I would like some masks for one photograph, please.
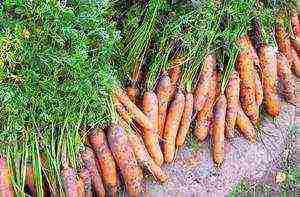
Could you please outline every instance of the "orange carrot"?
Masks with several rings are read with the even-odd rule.
[[[149,129],[145,128],[143,134],[143,136],[144,142],[150,154],[153,159],[157,164],[157,165],[161,166],[163,162],[163,155],[159,144],[158,117],[158,100],[156,94],[153,92],[147,92],[144,94],[143,101],[143,110],[145,114],[153,124],[153,128]]]
[[[114,96],[113,100],[116,108],[116,110],[123,119],[129,124],[132,122],[132,119],[130,115],[123,104],[116,98]]]
[[[171,81],[169,77],[166,73],[164,73],[158,83],[156,90],[156,92],[158,100],[158,110],[159,122],[158,127],[160,135],[160,137],[163,137],[164,127],[166,118],[168,103],[169,103],[172,92],[172,88]]]
[[[278,94],[277,96],[277,64],[276,49],[271,46],[267,45],[262,45],[259,50],[259,54],[261,69],[262,84],[263,88],[264,96],[264,102],[265,108],[268,113],[270,115],[275,117],[279,115],[280,106]]]
[[[243,48],[243,50],[249,51],[251,55],[253,62],[255,66],[259,67],[259,59],[256,51],[249,36],[245,34],[246,35],[244,35],[238,40],[238,44]]]
[[[185,97],[181,90],[178,89],[174,99],[171,103],[168,112],[166,119],[164,134],[163,151],[165,161],[168,163],[172,162],[174,156],[175,150],[175,143],[176,137],[180,123],[180,122],[184,108]]]
[[[137,86],[131,85],[127,87],[126,90],[128,96],[131,100],[131,101],[135,103],[136,101],[136,100],[138,93],[138,88],[136,87]]]
[[[227,104],[225,95],[221,95],[214,108],[214,113],[213,111],[214,116],[213,120],[214,120],[212,128],[213,151],[213,158],[215,163],[219,166],[224,162],[225,154],[224,150],[225,138],[225,126],[226,108]]]
[[[216,63],[215,57],[214,56],[210,54],[211,55],[207,55],[204,61],[202,68],[194,94],[194,106],[197,111],[200,111],[203,107],[207,98],[208,91],[211,78],[213,72],[214,66]]]
[[[92,189],[92,183],[91,174],[89,170],[85,168],[82,168],[80,172],[80,177],[82,180],[84,184],[84,196],[87,197],[91,197],[93,196]]]
[[[193,94],[187,91],[186,96],[184,109],[180,123],[180,125],[178,133],[176,137],[176,140],[175,145],[179,147],[183,145],[187,134],[189,129],[192,117],[193,107]]]
[[[181,68],[182,62],[185,60],[181,57],[176,57],[178,58],[173,58],[171,62],[171,66],[169,72],[169,74],[172,85],[176,85],[176,84],[179,80],[181,77]]]
[[[65,191],[67,197],[77,197],[78,195],[76,181],[76,173],[74,169],[67,165],[63,165],[63,167],[61,171],[61,174],[63,178],[64,187]]]
[[[14,191],[11,182],[11,174],[10,170],[7,165],[7,161],[5,157],[1,156],[0,157],[0,196],[7,197],[13,197],[14,195]]]
[[[109,196],[113,196],[116,195],[117,185],[117,176],[116,165],[113,157],[111,151],[108,146],[107,141],[105,134],[103,130],[99,128],[97,128],[90,134],[89,139],[89,141],[96,155],[97,160],[100,167],[103,181],[104,185],[106,191]]]
[[[258,73],[255,69],[254,73],[255,81],[255,86],[256,90],[255,94],[256,102],[258,107],[262,104],[263,100],[263,90],[260,78]]]
[[[296,35],[295,39],[291,39],[291,43],[293,48],[297,53],[298,56],[300,56],[300,35],[299,37],[297,36]]]
[[[278,60],[277,67],[277,74],[280,81],[283,89],[282,92],[286,100],[291,103],[295,105],[296,105],[295,82],[292,76],[291,70],[287,59],[283,54],[279,53],[277,55],[277,62]]]
[[[84,188],[85,190],[84,186],[85,188],[84,181],[80,176],[76,183],[77,189],[77,197],[85,197],[85,192]]]
[[[134,152],[132,148],[129,144],[127,136],[123,128],[115,124],[111,124],[107,132],[107,136],[110,149],[111,148],[113,155],[120,170],[123,176],[127,191],[129,196],[140,196],[144,189],[144,183],[142,171],[139,167],[135,157]]]
[[[300,58],[297,54],[297,52],[293,49],[291,49],[291,55],[293,62],[293,66],[292,70],[293,69],[296,76],[299,77],[300,77]]]
[[[297,13],[294,13],[293,15],[292,13],[291,20],[293,31],[296,36],[300,36],[300,25],[299,18]]]
[[[233,72],[230,78],[229,82],[225,91],[226,96],[227,100],[226,120],[226,137],[231,138],[235,137],[234,136],[234,129],[236,120],[237,112],[237,107],[239,104],[239,83],[240,81],[238,73],[236,72],[237,71]]]
[[[238,112],[236,122],[237,129],[238,127],[240,131],[251,143],[256,143],[256,132],[251,122],[244,112],[240,106],[238,106]]]

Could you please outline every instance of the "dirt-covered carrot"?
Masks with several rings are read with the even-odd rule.
[[[293,61],[293,66],[292,68],[294,72],[297,77],[300,77],[300,57],[298,56],[296,51],[292,48],[291,51],[291,57]]]
[[[175,144],[179,147],[183,145],[187,134],[190,127],[191,119],[192,119],[193,107],[193,94],[189,92],[187,92],[185,96],[185,104],[184,109],[180,123],[180,125],[177,136],[176,135],[176,140]]]
[[[105,191],[102,180],[101,175],[98,170],[97,167],[94,153],[93,152],[90,148],[86,147],[86,148],[81,154],[82,159],[84,164],[84,167],[90,172],[91,178],[92,183],[94,191],[97,196],[105,196]]]
[[[110,149],[111,148],[113,155],[120,170],[123,176],[127,191],[129,196],[139,196],[144,190],[144,183],[142,171],[139,167],[135,157],[134,152],[128,141],[127,136],[123,128],[115,124],[111,124],[107,131],[107,136]]]
[[[128,96],[131,100],[131,101],[135,103],[136,101],[136,100],[138,93],[138,88],[136,87],[137,86],[131,85],[127,87],[126,90]]]
[[[172,59],[171,64],[171,66],[169,70],[169,74],[172,85],[174,85],[178,82],[181,77],[181,66],[184,59],[181,57],[176,58]]]
[[[207,95],[209,90],[209,86],[211,78],[213,72],[214,66],[216,63],[215,57],[212,55],[210,54],[206,56],[200,74],[194,93],[194,108],[198,111],[200,111],[203,107],[207,98]]]
[[[278,53],[277,56],[277,74],[279,79],[282,86],[282,93],[287,101],[295,105],[296,104],[296,100],[295,87],[296,87],[294,79],[293,79],[291,70],[287,59],[282,53]]]
[[[77,197],[85,197],[85,190],[84,186],[85,188],[84,181],[80,176],[76,183],[77,189]]]
[[[153,124],[153,128],[149,129],[146,129],[148,128],[143,129],[143,136],[144,142],[150,154],[153,159],[157,164],[157,165],[161,166],[163,162],[163,155],[159,144],[158,117],[158,101],[157,97],[155,93],[151,91],[149,91],[144,94],[143,99],[143,110],[145,114]]]
[[[63,178],[63,183],[65,191],[66,196],[69,197],[77,197],[78,195],[76,181],[76,171],[71,167],[67,165],[63,165],[63,167],[61,171],[61,174]]]
[[[175,151],[175,142],[178,131],[180,125],[180,121],[183,113],[185,102],[185,97],[181,90],[179,89],[178,89],[174,99],[171,103],[168,112],[166,119],[164,134],[163,150],[164,158],[166,163],[171,163],[173,159]]]
[[[89,170],[85,168],[82,168],[79,175],[82,180],[84,184],[84,196],[87,197],[91,197],[93,196],[92,189],[92,183],[91,174]]]
[[[158,108],[159,120],[158,127],[160,135],[160,137],[163,137],[164,127],[166,118],[168,103],[169,103],[172,92],[172,86],[171,81],[169,77],[165,72],[161,77],[158,83],[156,90],[156,92],[158,100]]]
[[[260,49],[259,50],[259,54],[261,70],[261,76],[264,95],[264,106],[266,110],[267,113],[274,117],[278,116],[279,115],[280,105],[279,98],[277,92],[277,54],[276,56],[277,51],[275,48],[269,45],[261,45]]]
[[[276,39],[278,47],[278,49],[283,55],[287,57],[288,61],[291,66],[293,65],[293,60],[291,54],[291,43],[288,35],[283,26],[277,26],[275,31]]]
[[[243,135],[244,136],[252,143],[256,143],[256,132],[254,128],[254,127],[249,119],[243,111],[241,107],[238,106],[238,112],[236,121],[236,125],[239,130]]]
[[[97,129],[93,130],[89,136],[89,141],[94,151],[101,170],[102,177],[105,189],[108,195],[111,196],[116,194],[117,186],[117,174],[116,165],[112,154],[111,151],[108,146],[106,136],[104,132],[101,128],[95,128]]]
[[[258,107],[262,104],[263,100],[263,90],[261,81],[258,73],[256,69],[254,72],[255,82],[255,86],[256,90],[255,95],[256,102]]]
[[[236,120],[237,112],[237,107],[239,104],[239,85],[240,81],[238,73],[235,71],[234,71],[231,76],[228,84],[226,88],[225,93],[227,100],[226,119],[226,132],[225,130],[226,137],[231,138],[235,137],[234,136],[234,129]]]
[[[113,99],[115,106],[116,110],[119,114],[127,123],[131,123],[132,121],[131,115],[128,112],[123,104],[115,97]]]
[[[242,49],[250,52],[253,62],[255,66],[259,67],[259,59],[256,51],[254,46],[253,45],[253,44],[250,37],[246,34],[242,36],[241,36],[238,41],[238,43],[242,48]]]
[[[7,161],[5,157],[0,155],[0,196],[7,197],[12,197],[14,196],[14,192],[11,181],[11,172],[8,166]]]
[[[206,101],[204,106],[201,111],[197,113],[196,120],[196,124],[195,128],[194,133],[198,140],[201,142],[207,137],[209,129],[210,124],[210,120],[212,116],[212,112],[215,100],[219,92],[218,81],[218,73],[215,71],[214,70],[210,85],[208,94],[208,98]]]
[[[300,36],[300,26],[299,17],[297,13],[293,13],[291,17],[291,20],[293,31],[296,36]]]
[[[213,117],[212,133],[213,147],[212,145],[213,156],[214,162],[219,166],[224,162],[225,154],[224,150],[225,140],[225,125],[226,109],[227,103],[225,95],[221,95],[214,108]]]

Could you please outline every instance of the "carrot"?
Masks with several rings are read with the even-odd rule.
[[[11,172],[8,166],[6,158],[2,156],[0,156],[0,196],[7,197],[12,197],[14,196],[14,192],[11,181]]]
[[[260,78],[258,73],[255,69],[254,73],[255,81],[255,86],[256,90],[255,95],[256,102],[258,107],[262,104],[263,100],[263,90]]]
[[[296,36],[295,39],[291,39],[291,43],[293,48],[297,53],[298,56],[300,56],[300,36]]]
[[[127,94],[131,101],[135,103],[136,101],[136,100],[138,93],[138,88],[136,86],[132,85],[131,85],[127,87],[126,90]]]
[[[239,72],[240,78],[240,98],[244,111],[254,124],[258,124],[260,121],[258,106],[257,107],[255,95],[256,94],[254,76],[254,71],[253,60],[251,59],[251,55],[249,51],[245,50],[243,50],[239,55],[237,61],[237,67]]]
[[[78,193],[77,191],[76,178],[76,173],[74,169],[67,165],[63,165],[63,167],[61,171],[61,174],[63,178],[63,182],[65,191],[67,197],[77,197]]]
[[[82,152],[81,156],[84,164],[84,166],[90,173],[91,179],[95,194],[99,197],[101,196],[105,196],[105,191],[102,180],[101,176],[97,168],[96,162],[95,160],[95,156],[93,152],[90,148],[86,147],[86,149]]]
[[[149,129],[145,128],[143,134],[143,136],[144,142],[150,154],[153,159],[157,164],[157,165],[161,166],[163,162],[163,155],[159,144],[158,119],[158,100],[156,94],[153,92],[147,92],[144,94],[143,101],[143,109],[145,114],[153,124],[153,128]]]
[[[185,97],[181,90],[178,89],[174,99],[171,103],[168,112],[166,119],[164,134],[163,152],[165,161],[168,163],[172,162],[174,156],[175,150],[175,142],[177,133],[179,128],[180,122],[184,108]]]
[[[192,117],[193,107],[193,94],[187,91],[186,96],[184,109],[180,123],[180,125],[178,133],[176,137],[176,140],[175,145],[179,147],[183,145],[187,134],[189,129]]]
[[[103,130],[99,128],[96,128],[89,136],[89,141],[95,153],[96,157],[97,160],[100,167],[103,181],[104,185],[106,191],[109,196],[112,196],[116,194],[117,186],[117,174],[116,165],[113,157],[111,151],[108,146],[107,141],[105,134]]]
[[[127,136],[123,128],[115,124],[111,124],[107,131],[107,135],[109,146],[111,149],[114,157],[124,179],[127,190],[129,196],[139,196],[144,190],[144,183],[142,171],[139,167],[135,157],[134,152],[132,148],[129,144]]]
[[[91,197],[93,196],[92,189],[92,182],[91,175],[90,171],[86,168],[82,168],[80,172],[80,175],[79,175],[82,180],[84,184],[84,196],[87,197]]]
[[[256,132],[250,120],[243,111],[241,107],[239,105],[238,108],[238,112],[236,122],[237,129],[238,127],[240,131],[251,143],[256,143]]]
[[[196,120],[196,124],[194,132],[195,135],[200,142],[205,141],[203,140],[207,137],[210,123],[210,121],[212,114],[212,110],[214,105],[215,99],[219,92],[218,83],[218,74],[215,70],[213,73],[213,75],[210,84],[208,95],[208,99],[206,101],[204,106],[201,111],[197,113]]]
[[[296,76],[299,77],[300,77],[300,60],[299,56],[298,56],[296,51],[293,49],[291,49],[291,55],[293,62],[293,66],[292,70],[293,69]]]
[[[226,120],[226,132],[225,130],[226,137],[231,138],[235,137],[234,136],[234,129],[236,120],[237,112],[237,107],[239,104],[239,83],[240,81],[238,73],[235,71],[234,71],[231,76],[228,84],[225,91],[226,96],[227,100]]]
[[[171,66],[169,70],[169,74],[171,82],[172,85],[176,85],[176,84],[179,80],[181,77],[181,65],[184,63],[182,63],[184,59],[181,57],[176,57],[174,58],[173,58],[171,62]]]
[[[296,36],[300,36],[300,25],[299,18],[297,13],[293,13],[295,14],[292,14],[291,19],[292,27],[293,31]]]
[[[126,109],[120,101],[115,97],[113,97],[114,105],[115,103],[116,110],[123,119],[129,124],[132,122],[132,119],[130,115]]]
[[[202,68],[196,88],[194,92],[194,106],[197,111],[200,111],[203,107],[207,98],[208,91],[209,87],[209,85],[213,71],[214,66],[216,63],[215,57],[214,56],[210,54],[211,55],[207,55],[204,61]]]
[[[163,137],[164,128],[167,111],[168,103],[170,99],[172,88],[171,81],[168,75],[164,73],[158,83],[156,90],[156,92],[158,100],[158,113],[159,119],[158,128],[160,135],[160,137]]]
[[[256,51],[253,45],[250,37],[246,34],[242,36],[241,36],[238,41],[238,44],[245,50],[250,52],[253,62],[255,66],[259,67],[259,59]]]
[[[214,120],[212,127],[212,131],[213,149],[213,158],[215,163],[219,166],[224,162],[225,153],[224,153],[225,133],[225,126],[226,108],[227,104],[225,95],[221,95],[214,108],[214,113],[213,111],[214,116],[213,120]]]
[[[84,189],[85,185],[84,181],[80,176],[79,179],[78,179],[76,184],[77,186],[77,197],[85,197],[85,187]]]
[[[262,84],[263,88],[264,96],[264,102],[265,108],[268,114],[275,117],[279,115],[279,98],[276,91],[277,91],[277,86],[276,88],[277,80],[277,64],[276,49],[271,46],[267,45],[262,45],[259,50],[259,54],[261,69]]]
[[[278,60],[277,67],[277,73],[278,77],[281,82],[283,90],[282,91],[283,94],[286,100],[291,103],[295,105],[296,105],[295,82],[292,77],[291,69],[290,69],[287,58],[283,55],[284,54],[279,53],[277,55],[277,62]]]

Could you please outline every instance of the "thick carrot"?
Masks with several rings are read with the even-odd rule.
[[[255,94],[256,102],[258,107],[262,104],[263,100],[263,90],[260,78],[258,73],[256,69],[254,72],[255,82],[255,86],[256,90]]]
[[[187,92],[185,97],[185,104],[184,109],[180,123],[180,125],[178,133],[176,137],[176,140],[175,145],[179,147],[183,145],[187,134],[190,127],[191,119],[192,121],[193,103],[193,94],[189,92]]]
[[[224,162],[225,154],[224,150],[225,140],[225,125],[226,109],[227,103],[225,95],[221,95],[214,108],[214,113],[213,111],[214,116],[213,120],[214,120],[212,127],[213,153],[213,158],[215,163],[219,166]]]
[[[123,128],[115,124],[111,124],[107,131],[107,135],[109,146],[111,149],[114,157],[124,179],[127,190],[129,196],[139,196],[144,190],[144,183],[142,171],[139,167],[135,157],[134,152],[132,148],[129,144],[127,136]]]
[[[158,101],[157,97],[155,93],[149,91],[144,94],[143,101],[143,110],[145,114],[153,124],[153,128],[149,129],[145,128],[143,131],[143,136],[144,142],[150,154],[153,159],[157,164],[157,165],[161,166],[163,162],[163,155],[159,144],[158,117]]]
[[[276,49],[271,46],[267,45],[261,45],[260,49],[259,50],[259,54],[261,69],[262,84],[263,88],[264,96],[264,102],[265,108],[268,114],[275,117],[279,115],[280,106],[278,94],[277,96],[277,60]]]
[[[210,55],[207,55],[203,64],[195,91],[194,92],[194,106],[197,111],[200,111],[203,107],[207,98],[207,95],[209,90],[209,86],[211,78],[213,72],[214,66],[216,63],[215,57],[213,55],[209,54]]]
[[[236,120],[237,112],[237,107],[239,104],[239,85],[240,81],[238,73],[235,71],[234,71],[231,76],[228,84],[225,91],[226,96],[227,100],[226,120],[226,129],[225,134],[226,132],[226,137],[231,138],[233,138],[235,130],[234,129]]]
[[[293,15],[292,13],[291,20],[293,31],[296,36],[300,36],[300,26],[299,17],[297,13],[294,13]]]
[[[168,163],[172,162],[174,156],[175,150],[175,142],[177,133],[180,125],[180,121],[183,113],[185,101],[185,97],[181,90],[178,89],[174,99],[171,103],[168,112],[166,119],[164,134],[163,151],[165,161]]]
[[[256,94],[254,72],[253,60],[252,60],[250,52],[246,50],[243,50],[239,55],[237,61],[237,67],[239,72],[240,78],[240,98],[242,105],[243,108],[245,112],[254,124],[258,124],[260,122],[259,111],[256,101],[255,94]]]
[[[291,55],[293,62],[293,66],[292,70],[293,69],[296,76],[299,77],[300,77],[300,58],[297,54],[297,52],[293,49],[291,49]]]
[[[95,153],[96,157],[97,160],[100,167],[104,186],[107,193],[110,196],[116,195],[117,185],[117,174],[116,165],[112,154],[111,151],[108,146],[106,136],[104,132],[101,128],[96,128],[89,136],[89,141]]]
[[[256,51],[253,45],[250,37],[246,34],[242,36],[241,36],[238,41],[239,45],[243,48],[243,50],[249,51],[251,55],[253,62],[255,66],[259,67],[259,59]]]
[[[127,87],[126,90],[128,96],[131,100],[131,101],[135,103],[136,101],[136,100],[138,93],[138,88],[136,87],[137,86],[131,85]]]
[[[80,172],[80,177],[83,181],[84,185],[84,196],[87,197],[91,197],[93,196],[92,189],[92,183],[91,174],[89,170],[85,168],[82,168]]]
[[[204,141],[208,134],[210,122],[210,120],[212,116],[212,112],[216,96],[217,96],[219,92],[218,81],[218,74],[215,70],[213,73],[213,75],[210,84],[208,95],[208,99],[206,101],[204,106],[201,111],[197,113],[196,120],[196,124],[194,132],[195,135],[200,142]]]
[[[97,168],[96,162],[95,160],[95,156],[93,152],[90,148],[86,147],[85,151],[83,151],[81,155],[84,165],[85,168],[90,172],[92,184],[94,189],[95,194],[99,197],[101,196],[105,196],[105,191],[102,180],[101,176]]]
[[[293,79],[291,70],[287,59],[283,54],[279,53],[277,55],[277,62],[278,60],[277,67],[277,74],[280,81],[283,89],[282,92],[286,100],[291,103],[295,105],[296,105],[296,98],[295,89],[296,85],[294,79]]]
[[[240,131],[251,143],[256,143],[256,132],[251,122],[244,112],[240,106],[238,106],[238,112],[236,122],[237,129],[238,127]]]
[[[13,197],[14,195],[14,191],[11,182],[11,173],[9,167],[8,167],[6,158],[2,156],[0,156],[0,196],[7,197]]]
[[[76,181],[76,173],[74,169],[67,165],[63,165],[63,167],[61,171],[61,174],[63,178],[63,183],[65,191],[66,196],[69,197],[77,197],[78,195]]]
[[[167,74],[163,74],[157,85],[156,92],[158,100],[158,108],[159,120],[158,127],[160,135],[160,137],[163,137],[164,127],[166,118],[168,103],[169,103],[172,92],[172,88],[171,81],[168,75]]]

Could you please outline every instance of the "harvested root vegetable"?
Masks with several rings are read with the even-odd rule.
[[[293,49],[291,49],[291,57],[293,61],[293,68],[292,68],[294,71],[296,76],[299,77],[300,77],[300,58],[297,54],[297,52]]]
[[[11,181],[11,173],[8,167],[7,161],[5,157],[1,156],[0,157],[0,196],[7,197],[12,197],[14,196],[14,192]]]
[[[227,103],[225,95],[221,95],[214,108],[213,117],[214,115],[213,122],[214,120],[212,127],[212,139],[213,143],[212,147],[213,155],[214,162],[219,166],[224,162],[225,154],[224,150],[225,140],[225,125],[226,109]]]
[[[164,134],[163,149],[164,158],[166,163],[171,163],[174,157],[175,149],[175,142],[178,130],[180,125],[180,121],[183,113],[185,102],[185,97],[181,90],[179,89],[178,89],[174,99],[171,103],[168,112],[166,119]]]
[[[105,196],[105,191],[102,180],[101,176],[97,168],[97,166],[94,153],[93,152],[91,149],[86,147],[86,150],[82,152],[81,156],[84,164],[84,166],[90,173],[92,183],[94,191],[97,196]]]
[[[209,91],[209,89],[211,78],[213,72],[214,66],[216,63],[215,57],[212,55],[210,54],[206,56],[200,74],[194,93],[194,108],[198,111],[200,111],[203,107],[207,98],[207,95]]]
[[[226,137],[231,138],[235,137],[234,136],[235,130],[234,131],[236,121],[237,111],[237,107],[239,104],[239,85],[240,81],[238,73],[236,71],[234,72],[233,72],[231,76],[228,84],[226,88],[225,93],[227,100],[226,119],[226,132],[225,130]]]
[[[124,106],[117,98],[113,98],[114,103],[116,108],[116,110],[119,114],[128,124],[132,122],[131,116],[130,115]]]
[[[99,128],[96,128],[89,136],[89,141],[95,153],[96,157],[97,160],[100,167],[104,186],[106,191],[109,196],[113,196],[116,195],[117,187],[117,176],[116,165],[112,154],[110,149],[109,149],[106,136],[103,130]]]
[[[238,41],[238,44],[242,47],[242,51],[243,50],[250,52],[253,62],[255,66],[259,67],[259,59],[256,51],[249,36],[245,34],[246,35],[241,36]]]
[[[262,84],[263,88],[264,96],[264,102],[265,108],[267,113],[272,116],[275,117],[279,115],[280,105],[279,96],[278,98],[277,91],[277,56],[276,54],[277,52],[275,48],[271,46],[267,45],[262,45],[259,50],[259,54],[261,69]]]
[[[77,197],[78,195],[77,189],[76,172],[75,170],[67,165],[64,165],[61,171],[61,174],[63,178],[63,183],[65,191],[67,197]]]
[[[163,162],[163,155],[159,144],[158,117],[158,100],[156,94],[153,92],[147,92],[144,94],[143,101],[143,110],[145,114],[153,124],[153,128],[149,129],[145,128],[143,131],[143,139],[148,151],[153,159],[156,163],[157,165],[161,166]]]
[[[276,32],[275,35],[278,46],[279,51],[285,56],[287,57],[287,58],[291,65],[292,63],[290,55],[291,43],[287,33],[284,28],[285,27],[279,26],[281,27],[277,27],[275,31]]]
[[[291,70],[287,59],[283,54],[279,53],[277,55],[277,62],[278,60],[277,67],[277,74],[281,84],[282,84],[282,93],[286,100],[287,101],[295,105],[296,105],[296,98],[295,89],[296,85],[294,79],[293,79]]]
[[[194,132],[195,135],[200,142],[204,141],[208,134],[210,122],[210,120],[212,116],[212,112],[214,104],[216,97],[219,93],[218,80],[218,75],[216,71],[214,71],[213,74],[210,84],[208,95],[208,99],[206,101],[204,106],[201,111],[197,113],[196,120],[196,124]]]
[[[247,139],[252,143],[256,143],[256,133],[255,129],[252,124],[250,120],[243,111],[241,107],[238,107],[238,112],[236,121],[236,125],[239,130],[243,135],[246,139]]]
[[[79,175],[82,180],[84,184],[84,196],[87,197],[91,197],[93,196],[92,189],[93,189],[92,187],[92,183],[91,174],[89,170],[85,168],[82,168]]]
[[[297,53],[298,56],[300,56],[300,36],[298,37],[294,38],[296,39],[291,39],[291,43],[293,48]]]
[[[107,136],[110,149],[111,148],[113,155],[120,170],[123,176],[127,191],[129,196],[140,196],[144,189],[144,183],[142,171],[139,167],[135,157],[134,152],[132,148],[129,143],[127,136],[123,128],[115,124],[111,124],[107,132]]]
[[[181,57],[176,57],[178,58],[173,58],[171,62],[171,66],[169,72],[169,74],[171,82],[172,85],[176,85],[176,84],[179,80],[181,77],[181,66],[183,63],[184,59]]]
[[[256,92],[255,93],[256,102],[258,107],[261,106],[261,105],[263,101],[263,91],[262,84],[258,73],[255,69],[254,73],[255,81]]]
[[[168,75],[167,74],[163,74],[157,85],[156,92],[158,100],[158,113],[159,119],[158,128],[160,135],[160,137],[163,137],[164,127],[166,118],[168,103],[169,103],[172,92],[172,88],[171,81]]]
[[[294,13],[293,15],[292,13],[291,20],[293,31],[293,32],[295,35],[300,37],[300,26],[299,17],[297,13]]]
[[[138,93],[138,88],[136,86],[132,85],[131,85],[127,87],[126,90],[127,94],[131,101],[135,103],[136,101],[136,100]]]
[[[193,103],[193,94],[189,92],[187,92],[185,97],[185,104],[184,109],[180,123],[180,125],[178,133],[176,137],[176,140],[175,145],[179,147],[183,145],[187,134],[190,127],[191,119],[192,121]]]
[[[84,183],[85,184],[83,179],[80,177],[79,176],[79,180],[78,178],[76,185],[77,185],[77,197],[85,197],[85,193],[84,188],[85,190],[84,185],[85,187]]]

